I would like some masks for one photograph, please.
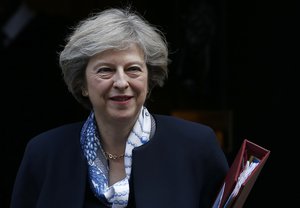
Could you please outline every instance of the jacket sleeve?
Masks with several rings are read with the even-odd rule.
[[[212,129],[210,129],[207,135],[208,139],[206,139],[206,153],[203,160],[201,164],[203,169],[205,169],[203,177],[204,177],[204,183],[200,198],[204,198],[207,199],[206,204],[200,207],[211,207],[217,195],[225,177],[229,167],[226,157],[223,151],[217,141],[217,139]]]
[[[25,152],[18,171],[13,189],[11,200],[11,208],[35,207],[38,196],[38,191],[37,176],[34,170],[35,168],[39,168],[34,164],[37,160],[33,153],[33,149],[34,149],[31,143],[28,143],[27,148],[26,146]]]

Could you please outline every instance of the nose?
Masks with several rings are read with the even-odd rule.
[[[126,74],[125,72],[124,74],[124,70],[119,70],[121,69],[117,70],[114,76],[114,77],[113,81],[114,79],[113,87],[119,89],[124,89],[128,88],[129,85],[128,80]]]

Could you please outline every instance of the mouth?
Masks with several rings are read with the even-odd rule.
[[[127,101],[131,99],[133,96],[128,96],[122,95],[124,96],[114,96],[109,99],[111,100],[121,102]]]

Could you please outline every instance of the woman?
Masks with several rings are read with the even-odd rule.
[[[65,125],[38,135],[29,142],[17,176],[12,197],[12,208],[23,207],[101,207],[177,208],[210,207],[228,170],[228,164],[211,128],[204,125],[162,115],[150,114],[145,106],[145,102],[154,86],[162,86],[167,76],[168,53],[166,40],[162,33],[137,14],[127,9],[107,9],[79,23],[69,38],[64,50],[60,54],[60,63],[65,81],[69,90],[76,99],[91,112],[86,121]]]

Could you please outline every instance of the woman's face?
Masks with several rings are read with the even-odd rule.
[[[143,52],[137,45],[133,44],[125,50],[115,50],[111,49],[95,55],[89,61],[86,70],[86,90],[83,90],[83,95],[88,96],[91,102],[97,119],[99,119],[103,122],[119,121],[131,119],[136,119],[143,104],[144,104],[148,90],[148,73]]]

